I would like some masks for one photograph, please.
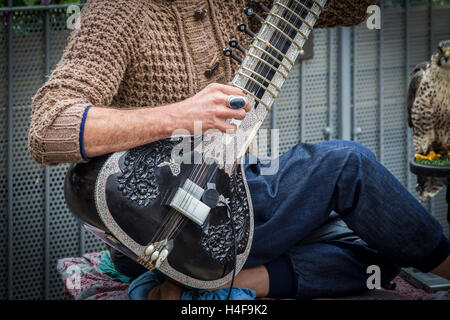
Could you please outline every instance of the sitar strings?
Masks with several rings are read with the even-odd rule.
[[[258,62],[256,69],[257,74],[252,74],[252,78],[255,75],[262,79],[268,80],[271,72],[275,73],[272,68],[268,67],[260,62]],[[288,21],[292,23],[297,27],[301,27],[303,21],[297,18],[296,14],[293,13],[283,8],[282,9],[284,10],[283,14],[283,18],[287,18]],[[275,46],[283,51],[283,46],[288,43],[291,43],[290,39],[279,33],[277,33],[278,39],[275,40]],[[258,97],[262,87],[253,81],[248,81],[246,87],[250,92],[254,92]],[[296,33],[294,29],[282,20],[280,20],[284,23],[283,32],[287,32],[291,39],[295,38]],[[273,52],[272,48],[268,47],[267,46],[266,50],[271,50],[274,55],[276,54],[276,58],[283,61],[283,56],[276,52]],[[302,7],[299,13],[300,18],[307,10]],[[278,47],[282,35],[285,39],[281,47]],[[182,228],[182,226],[183,222],[179,222],[175,230]],[[295,4],[294,12],[298,8],[296,1],[292,2],[289,5]],[[261,56],[261,58],[267,57],[267,56],[264,52]],[[290,14],[289,18],[286,17],[286,13]],[[290,31],[286,30],[288,26],[291,30]],[[276,67],[275,62],[273,65]],[[268,57],[272,61],[272,58]],[[264,73],[267,76],[263,76]],[[311,6],[315,3],[313,2]],[[215,173],[213,172],[211,176]],[[272,41],[269,42],[272,44]],[[288,49],[287,47],[286,53]],[[258,81],[260,85],[261,83]],[[258,71],[261,70],[262,72]]]
[[[263,78],[268,79],[270,73],[274,72],[271,68],[260,62],[258,62],[256,68],[257,76]],[[286,9],[282,8],[284,10],[283,14],[283,18],[287,18],[289,22],[293,22],[296,26],[301,27],[303,21],[299,20],[296,15]],[[276,47],[284,51],[283,48],[286,44],[291,43],[290,38],[286,37],[280,33],[276,33],[275,36],[279,38],[274,41]],[[250,89],[249,92],[255,92],[255,95],[259,96],[260,91],[263,87],[252,81],[247,83],[246,89]],[[283,32],[288,32],[288,36],[292,36],[292,40],[296,34],[295,30],[282,20],[280,20],[284,23]],[[301,16],[309,11],[302,7],[298,15]],[[294,11],[298,8],[297,1],[291,1],[290,5],[295,6]],[[267,57],[271,60],[274,60],[266,55],[268,54],[263,53],[260,58]],[[279,54],[275,52],[281,61],[284,58]],[[279,46],[281,38],[284,37],[284,42]],[[287,12],[290,16],[290,18],[285,17]],[[290,32],[286,30],[289,26]],[[202,172],[209,171],[210,170],[206,169]],[[312,1],[311,7],[314,3]],[[263,74],[267,74],[264,77]],[[287,47],[286,51],[289,49]],[[269,42],[272,44],[272,41]]]
[[[156,233],[151,242],[153,243],[165,240],[156,250],[160,251],[166,244],[169,240],[176,237],[178,233],[184,226],[188,219],[177,211],[173,209],[169,211],[168,218],[166,218],[162,228]],[[290,40],[295,38],[296,33],[294,29],[281,19],[278,20],[284,23],[283,31],[290,37],[287,37],[281,33],[275,31],[273,38],[269,43],[273,45],[272,41],[275,42],[275,47],[280,49],[283,53],[283,47],[293,42]],[[196,184],[202,185],[201,180],[209,173],[211,165],[203,163],[194,170],[189,178]],[[252,77],[256,76],[261,79],[269,80],[271,73],[275,74],[275,71],[261,62],[257,62],[255,69],[256,74],[251,74]],[[291,23],[300,28],[303,23],[295,14],[279,6],[283,11],[282,17],[286,19]],[[250,92],[254,92],[255,96],[259,97],[262,91],[264,83],[256,81],[247,81],[246,88]],[[261,53],[261,58],[268,62],[273,61],[272,65],[276,67],[280,65],[266,53]],[[266,46],[265,50],[269,51],[275,57],[283,62],[283,56],[274,50],[270,46]],[[297,12],[298,4],[297,0],[291,0],[288,6],[295,7],[294,11]],[[298,16],[302,17],[304,13],[308,12],[302,5]],[[218,168],[217,165],[207,181],[211,179]],[[311,7],[316,1],[311,1]],[[286,14],[290,15],[289,19]]]
[[[267,79],[271,72],[275,72],[271,68],[260,62],[258,62],[256,68],[257,76]],[[283,8],[283,17],[288,19],[289,22],[293,22],[296,26],[301,27],[303,21],[297,18],[296,15]],[[276,47],[281,48],[284,52],[283,46],[292,42],[289,38],[280,33],[276,33],[275,36],[279,38],[274,41]],[[186,222],[187,221],[185,217],[181,216],[178,220],[172,231],[167,238],[171,238],[176,236],[177,231],[181,230]],[[255,91],[255,95],[259,96],[260,91],[262,87],[253,81],[248,81],[246,88],[251,92]],[[293,32],[292,40],[296,34],[295,30],[282,20],[280,19],[284,24],[283,31],[284,32],[288,31],[288,36],[291,36]],[[209,165],[205,166],[202,163],[201,170],[197,170],[196,179],[200,174],[200,179],[204,177],[202,176],[209,171]],[[301,16],[309,11],[302,7],[298,15]],[[294,11],[298,8],[297,1],[291,0],[291,5],[293,4],[295,7]],[[262,53],[261,58],[265,56],[272,60],[274,60],[266,55],[268,54]],[[283,57],[279,54],[275,52],[280,59],[283,60]],[[280,41],[283,37],[284,40],[279,47]],[[212,177],[217,169],[217,166],[214,171],[211,175]],[[290,14],[290,18],[286,17],[286,13]],[[288,26],[291,31],[286,30]],[[315,3],[313,0],[311,6]],[[200,181],[194,181],[200,184]],[[265,72],[266,76],[262,76]],[[269,43],[272,44],[272,41]]]
[[[179,215],[179,212],[172,208],[167,214],[164,222],[157,232],[155,234],[152,239],[150,243],[154,243],[169,238],[166,236],[167,232],[172,224],[172,221],[175,217]],[[193,175],[199,172],[201,168],[195,168],[193,173],[190,175]],[[201,136],[199,137],[194,136],[193,138],[194,146],[196,145],[195,140],[196,139],[197,139],[201,140]],[[165,246],[165,243],[161,244]],[[158,248],[154,249],[158,251]],[[185,196],[184,200],[187,197]],[[188,190],[191,191],[193,190]],[[169,233],[170,235],[170,230]]]

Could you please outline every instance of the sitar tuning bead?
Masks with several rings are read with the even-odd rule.
[[[153,245],[149,245],[145,250],[144,254],[147,256],[151,256],[155,250],[155,247]]]
[[[159,251],[154,251],[151,257],[150,261],[152,262],[158,259],[159,255]]]
[[[255,38],[256,34],[252,31],[249,29],[245,23],[239,23],[237,27],[238,31],[243,32],[250,36],[251,38]]]
[[[260,9],[267,13],[270,12],[270,9],[258,0],[251,0],[251,2],[258,6]]]
[[[223,51],[224,56],[229,57],[236,61],[240,64],[241,64],[243,60],[238,56],[234,54],[231,48],[225,48]]]
[[[159,268],[160,267],[162,263],[162,259],[160,258],[158,258],[155,264],[155,268]]]
[[[155,264],[155,267],[158,268],[160,267],[162,263],[167,257],[169,253],[169,250],[165,248],[166,249],[163,249],[159,255],[159,256]]]
[[[169,253],[168,248],[167,250],[166,248],[162,250],[160,255],[159,258],[160,259],[163,261],[166,259]]]
[[[168,250],[164,249],[159,256],[156,261],[155,266],[157,268],[159,268],[164,260],[165,260],[168,254]]]

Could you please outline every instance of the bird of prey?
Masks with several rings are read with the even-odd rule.
[[[416,152],[420,155],[426,155],[431,151],[436,153],[443,152],[448,152],[450,149],[450,40],[440,41],[438,49],[432,56],[430,62],[424,62],[417,65],[412,72],[409,88],[407,105],[409,126],[413,129],[413,141]],[[428,196],[434,196],[446,185],[446,178],[434,177],[420,177],[419,175],[417,188],[422,202],[426,202]]]

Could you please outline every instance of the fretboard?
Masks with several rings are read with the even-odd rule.
[[[275,0],[272,8],[252,42],[241,65],[232,81],[233,85],[243,90],[253,105],[252,109],[243,121],[232,121],[239,126],[236,135],[224,135],[224,147],[227,151],[234,150],[234,156],[227,155],[225,167],[232,170],[230,165],[231,158],[239,159],[244,154],[264,120],[285,81],[323,9],[328,0]],[[215,152],[207,145],[204,151],[217,159],[216,152],[218,148],[217,141],[214,142]]]
[[[326,0],[276,0],[262,27],[252,43],[241,66],[232,82],[235,86],[240,87],[244,92],[255,100],[255,107],[262,105],[269,111],[274,100],[279,93],[286,78],[293,66],[325,4]]]

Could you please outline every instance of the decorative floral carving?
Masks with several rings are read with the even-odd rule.
[[[118,176],[119,189],[123,195],[140,206],[147,206],[149,203],[157,198],[159,194],[159,190],[155,175],[155,171],[158,164],[166,161],[170,158],[172,149],[177,142],[168,139],[157,141],[150,144],[132,149],[126,152],[125,156],[123,172]]]
[[[218,207],[225,206],[230,204],[230,199],[225,197],[221,194],[219,197],[219,201],[217,205]]]
[[[232,213],[232,217],[234,224],[237,247],[237,254],[243,253],[247,245],[249,234],[249,209],[244,181],[243,182],[241,170],[236,170],[232,178],[230,185],[230,191],[231,197],[230,202],[230,206]],[[202,240],[201,245],[211,257],[224,264],[227,262],[234,261],[234,235],[231,226],[231,222],[229,218],[224,224],[209,227],[203,229]]]
[[[178,176],[181,172],[181,167],[179,163],[177,163],[172,159],[169,160],[171,161],[165,161],[159,164],[158,163],[158,167],[169,166],[169,167],[171,171],[174,176]]]

